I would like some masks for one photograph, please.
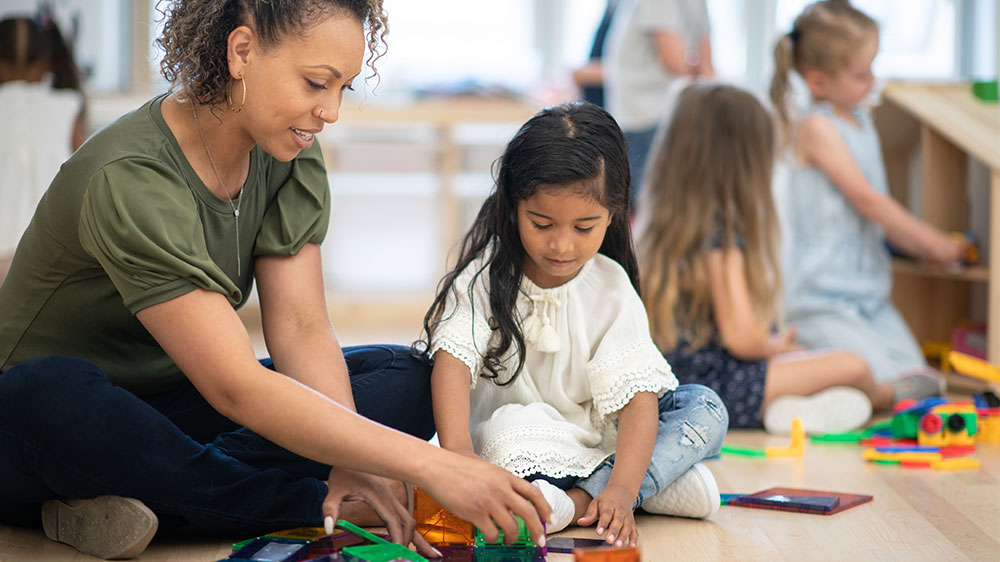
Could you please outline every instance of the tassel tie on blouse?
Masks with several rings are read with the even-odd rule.
[[[559,335],[550,323],[549,312],[550,305],[554,309],[560,305],[560,301],[553,297],[542,294],[540,295],[528,295],[532,303],[531,312],[522,325],[523,334],[526,340],[542,353],[551,353],[558,352],[561,347]]]

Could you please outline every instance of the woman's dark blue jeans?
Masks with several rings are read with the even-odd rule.
[[[321,509],[329,467],[289,452],[225,418],[211,407],[190,383],[169,392],[140,397],[110,383],[103,371],[92,363],[71,357],[49,356],[26,361],[0,374],[0,524],[38,525],[41,501],[59,498],[89,498],[105,494],[138,498],[160,516],[205,532],[260,534],[289,527],[322,525]],[[426,440],[434,434],[430,392],[430,361],[412,356],[406,347],[385,345],[344,348],[357,411],[367,418]]]

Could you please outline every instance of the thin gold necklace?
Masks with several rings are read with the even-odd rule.
[[[241,275],[241,259],[239,237],[239,226],[238,222],[240,214],[240,208],[243,199],[241,195],[238,202],[234,204],[232,198],[227,190],[215,163],[202,130],[194,103],[192,101],[192,109],[197,129],[214,173],[232,209],[234,217],[236,229],[236,246],[237,268],[237,275]]]

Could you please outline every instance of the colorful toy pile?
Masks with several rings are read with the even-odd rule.
[[[233,554],[224,560],[228,562],[298,562],[303,561],[326,562],[427,562],[426,558],[401,545],[388,541],[384,535],[373,534],[346,521],[340,520],[335,525],[345,531],[329,535],[321,528],[298,528],[275,533],[233,545]]]
[[[418,531],[425,539],[442,553],[441,562],[544,562],[548,552],[572,553],[577,562],[640,562],[639,551],[633,547],[612,547],[598,539],[554,537],[549,540],[547,547],[539,547],[533,542],[523,521],[518,519],[519,528],[517,539],[510,544],[504,544],[502,531],[496,543],[487,542],[480,531],[471,524],[446,511],[421,489],[414,488],[413,509]],[[233,545],[233,553],[225,562],[428,562],[426,558],[401,545],[390,542],[385,535],[373,534],[343,520],[336,522],[336,527],[345,531],[327,535],[323,528],[300,528],[283,531],[244,541]]]
[[[949,403],[943,398],[930,398],[919,401],[902,401],[895,407],[892,421],[874,426],[863,432],[814,436],[813,442],[858,442],[867,447],[862,454],[863,458],[874,463],[896,465],[912,468],[929,468],[939,470],[955,470],[974,469],[980,466],[979,460],[971,456],[976,451],[976,442],[993,443],[1000,442],[1000,402],[992,392],[975,396],[976,403],[964,402]]]

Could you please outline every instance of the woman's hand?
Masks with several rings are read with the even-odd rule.
[[[605,539],[607,543],[619,546],[636,546],[638,535],[632,507],[636,498],[622,487],[609,485],[591,501],[585,513],[577,522],[579,526],[588,526],[597,521],[596,534],[602,535],[607,532]]]
[[[476,526],[482,533],[486,542],[496,542],[499,530],[503,531],[505,543],[509,544],[516,540],[519,532],[515,514],[523,519],[532,538],[540,546],[545,546],[545,531],[542,521],[550,521],[552,514],[550,507],[537,487],[498,466],[488,463],[477,457],[455,453],[450,455],[448,462],[436,463],[436,468],[429,481],[417,483],[448,511]]]
[[[404,545],[413,544],[419,553],[433,557],[441,557],[441,553],[434,548],[420,535],[416,532],[416,523],[412,516],[396,497],[391,488],[392,480],[386,478],[335,467],[330,470],[328,481],[328,493],[323,503],[322,510],[327,531],[332,532],[333,523],[338,520],[340,509],[343,502],[353,500],[361,500],[368,504],[385,524],[392,541]]]

